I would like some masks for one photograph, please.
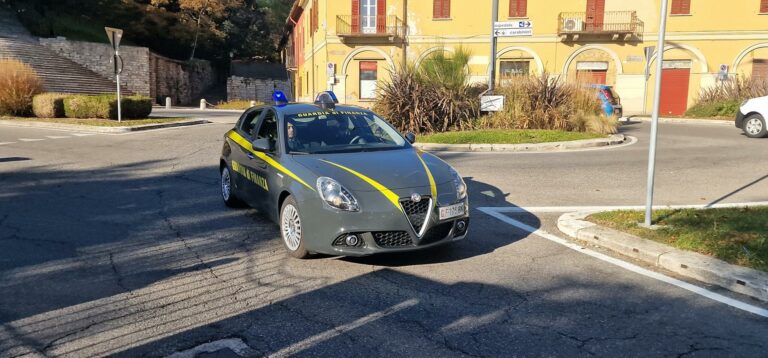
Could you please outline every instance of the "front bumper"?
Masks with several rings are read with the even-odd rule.
[[[418,235],[404,213],[395,208],[392,203],[380,201],[381,194],[377,192],[355,194],[363,209],[359,212],[343,212],[324,206],[320,200],[312,200],[300,204],[303,215],[302,219],[306,234],[304,235],[305,245],[309,251],[324,254],[350,256],[363,256],[381,253],[411,251],[423,249],[461,240],[466,237],[469,226],[469,209],[467,198],[456,203],[454,194],[452,203],[447,196],[438,196],[439,207],[462,202],[465,207],[464,215],[440,221],[438,211],[433,209],[427,223],[427,228],[422,237]],[[363,242],[356,246],[346,246],[343,239],[348,235],[356,235]],[[402,197],[410,196],[410,191],[396,193]],[[460,230],[459,222],[463,222],[464,228]],[[429,186],[418,191],[429,191]],[[366,205],[367,201],[376,205]]]
[[[743,123],[746,116],[739,110],[736,115],[735,122],[735,126],[740,129],[743,129]]]

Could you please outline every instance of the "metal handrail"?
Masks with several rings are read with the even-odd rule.
[[[405,33],[405,27],[403,21],[395,15],[386,16],[377,16],[376,21],[377,25],[376,28],[367,29],[362,27],[362,25],[353,26],[353,15],[337,15],[336,28],[337,35],[342,36],[359,36],[363,37],[368,36],[385,36],[404,37]],[[358,16],[354,16],[357,22],[363,17]]]
[[[611,11],[604,12],[602,20],[590,15],[589,17],[587,12],[564,12],[559,14],[558,21],[558,34],[607,34],[612,33],[635,34],[642,34],[644,30],[644,22],[638,18],[636,11]]]

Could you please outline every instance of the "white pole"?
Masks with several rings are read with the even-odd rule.
[[[121,98],[120,77],[119,70],[116,74],[117,90],[117,106],[118,122],[121,122]],[[119,59],[119,50],[116,49],[115,54],[115,60],[116,64]]]
[[[657,141],[660,97],[664,52],[668,0],[661,0],[660,25],[657,43],[656,70],[657,76],[655,77],[653,106],[648,166],[647,187],[645,218],[644,225],[649,228],[652,224],[652,211],[654,188],[656,151]]]
[[[491,44],[490,49],[491,53],[490,60],[489,76],[488,89],[488,94],[490,95],[494,94],[495,87],[496,69],[496,61],[497,39],[495,33],[495,22],[498,21],[498,0],[492,0],[492,14],[490,34],[490,40]]]

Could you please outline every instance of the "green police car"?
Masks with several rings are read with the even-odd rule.
[[[467,187],[461,176],[449,165],[433,155],[419,151],[412,146],[415,137],[411,132],[404,136],[384,120],[369,110],[352,106],[340,106],[333,92],[321,92],[314,104],[289,103],[282,92],[274,92],[275,105],[254,107],[245,111],[232,130],[226,133],[220,163],[221,191],[225,205],[234,207],[246,204],[257,209],[279,224],[285,249],[294,257],[305,258],[314,253],[350,256],[361,256],[379,253],[417,250],[462,240],[467,235],[469,222]]]

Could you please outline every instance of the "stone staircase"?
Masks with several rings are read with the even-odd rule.
[[[116,93],[116,83],[72,61],[57,54],[44,46],[40,45],[37,38],[30,35],[27,31],[17,20],[14,13],[8,10],[0,9],[0,58],[11,58],[16,59],[29,65],[35,70],[42,81],[46,91],[53,92],[89,94]],[[126,89],[122,89],[126,95],[133,94]]]

